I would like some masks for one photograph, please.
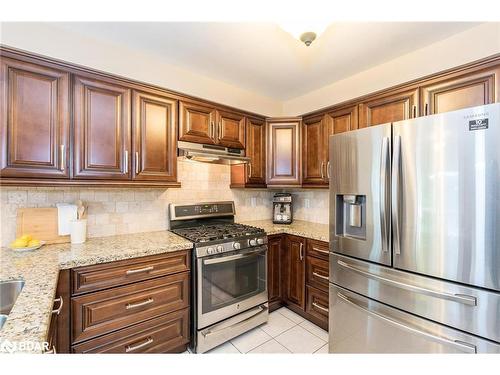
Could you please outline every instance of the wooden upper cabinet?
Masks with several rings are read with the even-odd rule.
[[[348,107],[339,109],[331,112],[327,114],[327,119],[325,123],[327,128],[326,132],[328,137],[331,135],[345,132],[357,129],[358,127],[358,109],[356,105]]]
[[[241,149],[245,148],[245,116],[239,113],[219,110],[217,110],[217,142],[219,145],[231,148],[237,148]]]
[[[215,128],[216,112],[215,108],[198,103],[187,102],[181,101],[179,107],[180,116],[179,119],[179,140],[190,142],[208,144],[216,144],[216,130]]]
[[[76,75],[74,79],[74,178],[111,179],[130,179],[130,170],[131,158],[130,151],[131,119],[130,89],[123,86],[113,80],[101,79],[91,75],[85,76]]]
[[[177,100],[151,93],[133,91],[133,111],[134,115],[133,122],[133,178],[137,180],[176,181],[177,153]]]
[[[491,68],[475,73],[463,75],[456,77],[438,80],[421,87],[422,99],[422,111],[423,115],[428,115],[457,110],[465,108],[493,103],[498,100],[498,96],[500,73],[500,68]]]
[[[325,117],[322,115],[304,119],[302,127],[302,158],[303,162],[302,173],[303,179],[302,181],[303,185],[322,185],[327,184],[326,175],[326,159],[327,149],[325,127]]]
[[[267,185],[295,186],[301,184],[301,144],[300,139],[301,121],[298,117],[288,119],[273,119],[268,122],[267,129]]]
[[[231,166],[231,187],[266,187],[266,128],[264,119],[255,117],[246,117],[246,145],[245,154],[252,160],[247,164],[239,164]]]
[[[363,102],[359,105],[359,128],[393,122],[413,118],[418,116],[419,90],[416,88],[403,91],[400,91],[386,95],[374,97]]]
[[[69,73],[47,66],[20,61],[8,58],[2,56],[0,67],[0,116],[1,120],[0,131],[1,138],[0,173],[1,177],[24,177],[69,178],[68,164],[69,148]]]

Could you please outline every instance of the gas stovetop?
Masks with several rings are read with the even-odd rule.
[[[265,234],[263,229],[247,225],[234,223],[223,223],[225,224],[204,225],[185,228],[174,229],[171,231],[197,244],[221,240],[231,240],[247,236],[255,236]]]

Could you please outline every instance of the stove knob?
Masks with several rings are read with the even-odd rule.
[[[238,242],[234,242],[233,244],[233,248],[237,250],[241,248],[241,244]]]
[[[264,239],[262,238],[258,238],[257,240],[257,244],[262,245],[264,244]]]
[[[257,240],[255,239],[251,239],[249,242],[250,246],[257,246]]]
[[[221,245],[218,245],[216,249],[217,249],[217,253],[218,251],[219,253],[223,251],[224,249],[225,248]]]
[[[207,253],[209,254],[213,254],[214,252],[214,248],[210,247],[207,249]]]

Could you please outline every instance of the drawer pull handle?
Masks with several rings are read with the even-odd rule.
[[[322,306],[314,302],[311,304],[318,309],[324,312],[328,313],[329,311],[329,309]]]
[[[312,247],[312,250],[316,251],[320,253],[327,254],[328,256],[329,252],[330,251],[320,249],[315,247]]]
[[[63,306],[63,299],[61,295],[60,297],[54,300],[54,302],[59,302],[60,304],[58,308],[53,310],[52,309],[52,314],[60,315],[59,314],[61,313]]]
[[[154,300],[153,298],[149,298],[146,300],[141,302],[135,303],[130,303],[126,305],[126,310],[140,307],[150,304],[154,302]]]
[[[51,349],[44,351],[43,354],[57,354],[56,348],[54,344]]]
[[[311,273],[313,274],[313,276],[323,279],[328,281],[329,279],[329,277],[324,275],[322,275],[316,272]]]
[[[126,274],[129,275],[135,274],[139,273],[152,271],[154,268],[153,266],[150,266],[146,267],[138,269],[131,269],[126,271]]]
[[[125,352],[127,353],[132,352],[139,349],[149,345],[154,342],[153,338],[149,337],[145,341],[139,344],[133,345],[127,345],[125,348]]]

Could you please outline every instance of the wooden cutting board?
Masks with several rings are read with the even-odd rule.
[[[62,236],[58,235],[58,212],[57,208],[20,208],[17,213],[16,234],[16,238],[28,233],[33,236],[33,238],[44,241],[48,244],[65,243],[70,242],[70,235]]]

